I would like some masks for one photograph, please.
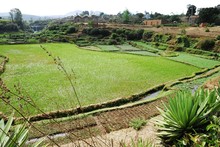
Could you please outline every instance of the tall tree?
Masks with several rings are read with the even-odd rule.
[[[90,13],[88,12],[90,11],[85,10],[87,11],[83,11],[80,15],[81,16],[86,16],[87,15],[88,17]]]
[[[9,13],[10,15],[11,20],[12,22],[17,24],[22,30],[23,28],[23,20],[21,11],[17,8],[13,8],[15,9],[11,9]]]
[[[123,23],[129,24],[128,23],[130,22],[131,14],[127,8],[122,14]]]
[[[195,5],[193,5],[189,4],[188,6],[187,4],[187,11],[186,16],[188,16],[188,18],[191,16],[195,15],[196,11],[196,9],[197,9]]]

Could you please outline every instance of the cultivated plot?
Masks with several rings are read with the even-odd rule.
[[[200,70],[199,68],[177,62],[160,57],[154,57],[140,56],[107,52],[94,52],[83,50],[72,44],[42,44],[46,49],[53,54],[60,57],[67,71],[71,74],[71,78],[74,82],[76,90],[82,104],[82,105],[86,105],[108,101],[116,98],[125,97],[145,91],[149,88],[165,82],[172,81],[185,76],[188,76]],[[0,54],[9,57],[9,61],[7,64],[5,73],[0,76],[5,82],[9,88],[13,88],[15,84],[19,84],[23,91],[29,95],[31,99],[33,99],[36,105],[46,112],[71,108],[78,106],[75,96],[67,79],[54,63],[53,59],[50,57],[37,45],[31,44],[33,45],[0,45]],[[24,109],[31,114],[37,114],[39,112],[30,106],[26,106],[20,98],[10,99],[11,103],[20,109]],[[0,101],[1,111],[8,114],[10,113],[9,107]]]

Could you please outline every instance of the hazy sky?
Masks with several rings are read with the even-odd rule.
[[[187,9],[187,4],[194,4],[197,8],[206,7],[210,7],[217,6],[220,2],[219,0],[7,0],[1,1],[0,8],[0,12],[9,12],[13,8],[19,8],[23,14],[44,15],[63,15],[69,12],[77,10],[99,11],[104,12],[110,14],[116,14],[121,11],[121,12],[126,9],[130,10],[132,13],[148,11],[146,12],[158,12],[164,14],[170,14],[174,13],[177,14],[186,13]]]

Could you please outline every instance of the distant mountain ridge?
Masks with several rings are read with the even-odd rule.
[[[41,16],[26,14],[22,14],[23,18],[23,20],[29,21],[30,20],[34,20],[32,21],[39,20],[50,19],[63,18],[69,16],[74,16],[79,15],[84,11],[78,10],[74,11],[68,13],[64,15],[53,15],[49,16],[45,15],[46,16]],[[8,11],[8,13],[6,12],[2,13],[0,13],[0,17],[5,18],[3,19],[8,19],[10,16]],[[101,12],[97,11],[90,11],[90,15],[100,15]]]
[[[26,14],[22,14],[23,18],[23,20],[30,21],[28,20],[33,20],[33,21],[38,20],[51,19],[49,18],[53,19],[57,18],[61,18],[66,17],[64,15],[60,15],[48,16],[41,16]],[[0,17],[4,18],[5,19],[11,18],[10,17],[9,13],[0,13]]]

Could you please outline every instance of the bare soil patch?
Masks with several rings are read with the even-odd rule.
[[[129,134],[130,130],[133,130],[129,127],[129,123],[132,119],[139,118],[149,119],[159,114],[159,112],[156,107],[160,107],[162,105],[162,101],[165,102],[169,99],[167,97],[163,97],[163,98],[158,99],[148,103],[121,109],[112,110],[107,112],[102,112],[88,117],[70,121],[71,120],[57,123],[49,124],[35,124],[36,127],[41,130],[45,132],[45,134],[52,135],[58,134],[64,132],[69,134],[68,137],[64,136],[65,137],[54,139],[61,144],[67,144],[71,142],[76,141],[80,139],[84,139],[89,138],[92,136],[99,136],[115,131],[127,128],[129,128],[129,129],[125,131],[121,131],[125,134]],[[33,138],[37,138],[45,136],[37,131],[38,130],[31,129],[30,132],[30,137]],[[128,137],[127,139],[132,139]],[[132,133],[130,134],[135,134],[136,133]],[[113,136],[115,135],[111,135],[109,136]],[[147,134],[149,133],[144,132]]]
[[[220,26],[214,27],[208,27],[209,31],[210,32],[206,32],[206,27],[183,27],[185,28],[177,27],[158,27],[160,28],[155,27],[151,27],[144,25],[134,25],[116,24],[107,24],[107,27],[114,28],[120,28],[135,29],[142,29],[154,31],[159,33],[163,33],[165,34],[167,33],[176,35],[181,33],[181,32],[184,28],[186,32],[186,35],[193,37],[201,37],[216,38],[216,36],[220,34]]]
[[[153,145],[158,147],[163,145],[160,144],[160,139],[157,137],[156,132],[157,131],[154,125],[154,120],[156,119],[160,119],[161,116],[157,116],[148,120],[148,122],[141,130],[137,131],[132,128],[127,128],[111,132],[110,133],[99,136],[97,136],[92,139],[86,139],[87,142],[98,147],[112,146],[116,147],[118,146],[122,146],[125,144],[129,146],[130,146],[132,141],[135,142],[136,142],[141,139],[146,143],[147,142],[153,143]],[[85,147],[90,145],[88,145],[82,141],[78,142],[76,142],[68,144],[62,145],[62,147],[80,146],[84,146]]]
[[[212,89],[216,88],[220,86],[220,82],[219,84],[220,80],[220,76],[217,77],[212,79],[208,81],[204,84],[204,88],[212,90],[210,89]]]

